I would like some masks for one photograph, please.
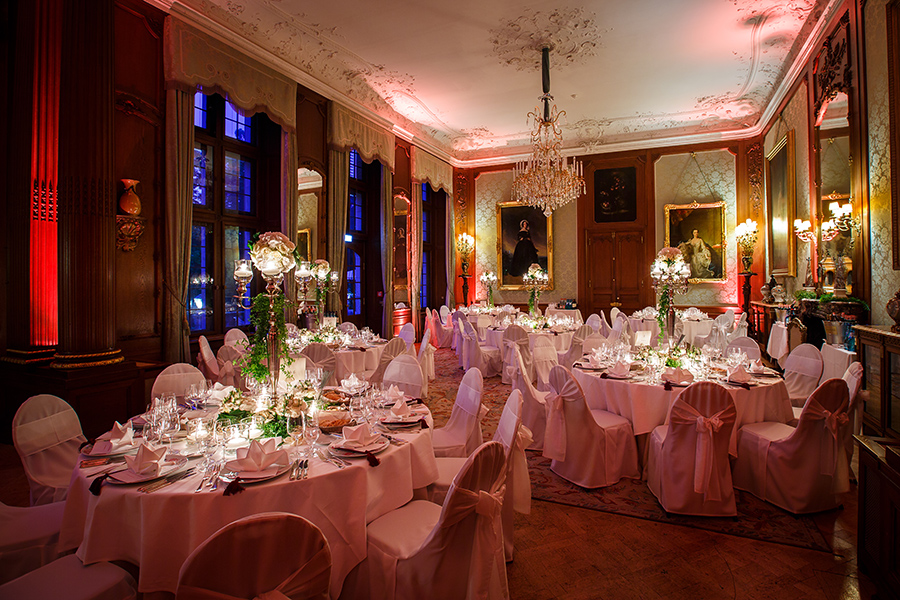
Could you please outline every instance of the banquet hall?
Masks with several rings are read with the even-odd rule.
[[[898,598],[900,482],[900,126],[900,0],[472,2],[244,0],[8,0],[2,10],[5,237],[0,304],[0,415],[0,597],[184,598],[214,570],[202,550],[246,538],[251,560],[289,569],[232,569],[231,597],[255,597],[286,581],[299,586],[286,597],[697,598]],[[287,543],[315,553],[316,577],[284,557]]]

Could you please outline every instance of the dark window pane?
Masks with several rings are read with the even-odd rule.
[[[422,212],[422,239],[423,243],[431,243],[430,224],[430,213],[427,209]]]
[[[429,272],[430,252],[426,250],[423,250],[422,261],[421,283],[420,296],[420,307],[428,307],[429,291]]]
[[[229,138],[248,143],[252,143],[252,138],[251,117],[242,115],[235,109],[231,103],[225,102],[225,135]]]
[[[346,258],[347,265],[346,269],[347,289],[347,315],[362,315],[363,307],[362,288],[363,290],[361,256],[353,250],[348,248]]]
[[[213,262],[213,226],[205,224],[193,224],[192,231],[187,311],[189,324],[191,331],[205,331],[213,328],[214,301],[213,278],[212,274]]]
[[[203,129],[207,129],[208,125],[208,99],[206,95],[199,91],[195,93],[194,102],[194,126]]]
[[[225,156],[225,211],[231,213],[254,214],[254,208],[252,194],[252,163],[244,157],[236,153],[226,151]]]
[[[193,204],[210,208],[212,207],[214,174],[213,155],[213,147],[200,143],[195,143],[194,150],[193,191]]]
[[[348,213],[348,230],[354,232],[365,232],[364,207],[364,197],[362,193],[352,189],[349,194]]]
[[[358,152],[352,149],[351,148],[349,156],[349,174],[350,178],[360,180],[363,178],[362,167],[362,162]]]
[[[248,325],[250,321],[250,310],[239,305],[235,297],[237,290],[233,275],[235,259],[250,259],[248,243],[254,231],[249,229],[232,226],[225,226],[224,231],[225,305],[225,328],[230,328]],[[249,288],[244,296],[249,298],[251,294]],[[244,300],[245,305],[250,304]]]

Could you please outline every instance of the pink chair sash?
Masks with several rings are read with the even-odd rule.
[[[554,460],[566,461],[566,445],[567,441],[564,402],[569,401],[583,400],[583,393],[580,387],[571,374],[566,378],[556,375],[560,371],[555,368],[551,373],[549,384],[551,389],[546,398],[547,414],[547,422],[545,434],[543,455]],[[563,368],[562,373],[568,373]]]
[[[681,400],[674,402],[670,415],[670,423],[688,425],[695,424],[698,433],[695,451],[694,485],[694,491],[699,494],[704,494],[705,500],[718,501],[722,500],[722,492],[719,478],[712,476],[716,471],[716,456],[714,442],[714,437],[723,426],[736,420],[736,409],[733,403],[726,408],[709,417],[704,416],[692,406]]]
[[[807,404],[801,416],[801,420],[822,420],[828,435],[823,436],[819,454],[820,460],[820,474],[834,476],[840,455],[838,451],[841,427],[847,426],[849,421],[846,411],[846,405],[841,406],[836,412],[830,412],[812,397]]]
[[[452,502],[445,506],[444,524],[451,527],[473,513],[478,514],[474,539],[472,557],[469,576],[470,582],[478,582],[474,589],[489,591],[492,572],[498,572],[505,575],[506,570],[502,536],[502,525],[500,513],[505,492],[505,485],[501,476],[499,489],[492,492],[481,490],[476,492],[462,488],[457,488],[451,492],[454,498]],[[491,555],[491,561],[473,560]]]

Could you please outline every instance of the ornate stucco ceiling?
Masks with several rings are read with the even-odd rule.
[[[633,0],[629,1],[575,0],[566,4],[504,0],[382,0],[375,2],[347,0],[175,0],[171,9],[221,36],[236,38],[278,68],[303,75],[301,83],[315,82],[323,94],[377,117],[456,164],[477,164],[520,156],[528,151],[531,123],[526,119],[541,92],[540,49],[545,43],[551,46],[551,91],[559,108],[567,113],[562,122],[567,154],[581,154],[746,136],[758,131],[764,116],[779,101],[792,68],[808,54],[807,48],[835,9],[837,0]]]

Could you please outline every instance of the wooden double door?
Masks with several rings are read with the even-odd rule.
[[[645,233],[641,230],[630,231],[585,231],[585,249],[586,305],[583,311],[584,316],[603,310],[608,318],[610,307],[617,307],[628,314],[643,308],[652,301],[653,294],[649,278],[649,267],[645,260]]]

